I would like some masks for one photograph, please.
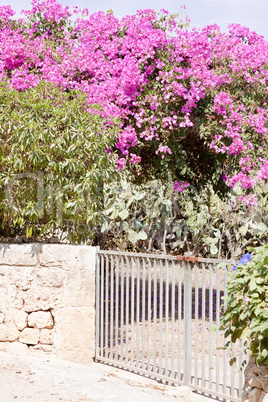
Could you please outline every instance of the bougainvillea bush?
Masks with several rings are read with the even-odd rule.
[[[16,18],[10,6],[0,6],[0,81],[20,92],[27,92],[45,82],[53,84],[63,92],[75,91],[85,94],[85,106],[89,115],[97,114],[105,121],[105,125],[112,127],[116,117],[120,130],[115,144],[105,151],[117,157],[117,170],[128,170],[136,183],[157,178],[163,181],[174,180],[174,190],[182,192],[191,184],[197,188],[211,182],[215,191],[222,194],[236,185],[241,186],[243,192],[238,198],[247,205],[257,205],[254,185],[268,180],[267,134],[268,130],[267,121],[268,43],[259,35],[237,24],[230,25],[228,33],[223,33],[217,25],[211,25],[199,30],[189,30],[183,22],[163,9],[158,15],[154,10],[144,10],[118,20],[111,12],[99,12],[89,15],[88,10],[70,9],[53,0],[33,0],[31,10],[22,11],[21,18]]]
[[[136,175],[145,176],[152,173],[171,171],[175,182],[175,189],[182,191],[187,185],[187,181],[194,183],[212,181],[216,187],[220,185],[220,177],[231,187],[237,182],[246,190],[250,190],[258,180],[268,180],[267,141],[267,119],[268,43],[259,35],[242,26],[234,24],[230,25],[228,33],[223,33],[217,25],[208,26],[200,30],[187,30],[181,21],[177,22],[165,9],[159,17],[154,10],[138,11],[136,15],[127,16],[119,20],[110,12],[99,12],[89,15],[87,10],[79,10],[76,6],[72,12],[55,0],[32,1],[32,10],[23,11],[21,19],[13,19],[14,13],[9,6],[0,7],[1,29],[0,35],[1,45],[1,80],[10,82],[13,87],[21,91],[38,85],[41,79],[59,85],[63,91],[74,89],[87,93],[87,104],[100,104],[104,108],[103,115],[122,118],[121,133],[117,141],[118,165],[121,169],[127,162]],[[248,204],[256,202],[254,197],[248,193],[243,200]]]

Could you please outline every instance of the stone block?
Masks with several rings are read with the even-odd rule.
[[[7,301],[7,305],[11,306],[11,305],[13,306],[16,301],[17,293],[18,291],[15,285],[9,284],[7,288],[7,295],[8,299]]]
[[[40,341],[39,339],[40,344],[44,344],[51,345],[53,344],[53,338],[54,332],[52,330],[46,329],[41,329],[40,334]]]
[[[260,396],[259,402],[268,402],[268,394],[263,391]]]
[[[48,311],[37,311],[39,312],[34,312],[29,314],[28,319],[28,326],[40,329],[45,328],[49,328],[49,329],[53,328],[53,320],[50,312]]]
[[[23,296],[24,292],[19,290],[17,290],[15,299],[13,303],[13,306],[17,309],[22,309],[24,305],[24,301]]]
[[[90,270],[95,273],[95,268],[96,248],[88,246],[72,245],[61,244],[56,246],[52,244],[42,244],[40,249],[39,260],[41,265],[47,267],[60,267],[66,270],[71,269],[83,269]]]
[[[4,323],[2,324],[0,324],[0,341],[3,342],[9,341],[9,342],[18,340],[20,333],[15,325],[16,324],[7,323],[9,324]]]
[[[262,392],[261,389],[255,388],[253,388],[251,392],[248,395],[248,401],[251,402],[258,402],[260,398]]]
[[[262,388],[261,380],[255,376],[253,376],[249,381],[249,383],[248,381],[250,387],[253,388]]]
[[[1,342],[0,340],[0,352],[6,352],[6,346],[8,342]]]
[[[25,328],[21,333],[19,339],[20,342],[30,345],[36,345],[39,341],[40,332],[39,329],[33,328]]]
[[[5,316],[4,323],[7,325],[11,325],[9,324],[13,325],[15,324],[14,320],[14,316],[13,312],[14,314],[12,307],[8,307],[5,312]]]
[[[65,273],[62,269],[48,268],[43,267],[38,270],[37,275],[37,284],[43,286],[55,287],[59,287],[63,285],[63,281],[64,279]]]
[[[0,276],[2,276],[9,277],[11,273],[12,269],[10,266],[6,265],[1,265],[0,263]]]
[[[8,286],[10,282],[10,279],[8,274],[6,275],[1,275],[0,278],[0,288],[3,288]]]
[[[93,361],[95,354],[95,308],[89,308],[77,309],[71,308],[62,309],[53,311],[55,326],[54,346],[58,357],[79,363],[89,363]]]
[[[264,378],[262,381],[262,385],[264,392],[268,394],[268,378]]]
[[[30,351],[39,351],[47,353],[51,353],[53,350],[53,349],[52,345],[37,344],[39,345],[31,346],[30,347]]]
[[[28,319],[28,314],[22,310],[15,310],[13,314],[15,323],[18,329],[21,330],[22,330],[27,327]]]
[[[11,354],[18,355],[27,355],[28,353],[28,347],[26,344],[19,342],[7,342],[6,345],[6,352]]]
[[[24,309],[27,312],[32,312],[42,310],[47,310],[58,307],[63,307],[64,303],[63,288],[58,288],[45,287],[41,288],[32,288],[24,292],[23,291]]]
[[[95,307],[95,273],[90,272],[83,270],[76,270],[75,275],[71,269],[68,273],[66,282],[64,287],[64,291],[65,307]]]
[[[13,267],[12,272],[12,276],[11,281],[12,279],[12,284],[16,286],[18,289],[23,290],[27,290],[31,287],[34,280],[34,268],[32,267]]]
[[[258,374],[259,376],[262,372],[261,368],[255,365],[255,362],[252,366],[252,373],[258,376]]]
[[[35,266],[38,262],[38,256],[39,244],[35,243],[29,244],[0,244],[0,265],[21,266]]]
[[[0,310],[2,313],[6,311],[7,305],[7,288],[1,287],[0,288]]]
[[[0,324],[2,324],[4,322],[5,316],[3,313],[0,313]]]

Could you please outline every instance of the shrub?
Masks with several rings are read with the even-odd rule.
[[[59,87],[49,83],[42,82],[36,87],[21,92],[2,82],[0,86],[0,236],[14,236],[18,234],[45,238],[52,235],[57,231],[63,233],[72,241],[85,240],[93,227],[101,223],[103,204],[103,185],[116,176],[114,157],[106,151],[116,142],[116,124],[109,124],[97,114],[93,114],[91,108],[86,106],[86,94],[71,90],[65,92]]]
[[[252,251],[252,259],[246,264],[242,264],[238,266],[236,272],[234,272],[227,286],[227,295],[224,299],[227,307],[221,319],[221,329],[226,330],[225,337],[231,336],[231,341],[227,342],[226,347],[230,346],[231,342],[241,339],[243,343],[244,350],[254,357],[257,364],[262,365],[268,363],[268,244],[263,246],[249,249]],[[237,360],[234,357],[229,363],[232,364]]]

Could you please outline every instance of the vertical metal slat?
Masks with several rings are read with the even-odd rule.
[[[140,260],[138,256],[137,261],[137,273],[136,292],[136,344],[137,348],[136,353],[136,367],[139,367],[140,356],[139,355],[139,334],[140,314]]]
[[[220,319],[220,270],[218,266],[217,265],[216,272],[217,275],[216,280],[217,283],[216,288],[216,328],[217,326],[216,335],[216,391],[219,392],[219,377],[220,363],[219,352],[218,348],[220,347],[220,335],[219,331]]]
[[[198,312],[199,296],[199,270],[197,264],[195,264],[195,369],[194,373],[195,377],[195,384],[198,385],[198,354],[199,336],[198,329],[199,319],[198,315],[199,311]]]
[[[111,256],[111,288],[110,292],[111,296],[110,305],[110,358],[113,359],[113,347],[114,341],[113,337],[114,333],[114,324],[113,320],[114,306],[114,258],[115,257]]]
[[[101,301],[101,323],[100,327],[101,347],[100,354],[103,358],[104,340],[103,338],[104,334],[104,293],[104,257],[102,254],[101,263],[101,298],[100,303]]]
[[[178,263],[179,269],[178,288],[178,379],[180,383],[181,381],[181,371],[182,373],[181,366],[181,354],[182,356],[181,349],[181,338],[182,340],[181,331],[182,309],[182,263],[180,262]]]
[[[126,326],[126,332],[125,330],[126,336],[126,363],[128,363],[129,357],[129,259],[130,258],[126,257],[126,320],[125,318]]]
[[[135,265],[134,264],[135,262],[133,257],[131,257],[131,300],[131,364],[133,367],[134,348],[134,320],[135,312],[134,307],[135,307],[134,303],[135,297],[134,287],[135,283],[135,273],[134,269]]]
[[[227,380],[227,352],[225,349],[223,352],[223,393],[226,394]],[[224,272],[224,297],[226,297],[227,293],[227,275],[228,273],[227,268],[225,265]],[[227,304],[226,306],[226,301],[224,301],[224,310],[226,310]],[[225,336],[224,338],[224,347],[227,342]],[[225,332],[224,333],[225,335]]]
[[[191,300],[192,292],[191,269],[190,263],[185,262],[184,279],[184,377],[184,384],[186,385],[191,384],[191,331],[192,309]]]
[[[120,316],[120,341],[121,345],[120,352],[120,360],[123,361],[124,351],[124,260],[122,256],[121,258],[121,273],[120,277],[121,285],[121,293]]]
[[[165,375],[168,376],[168,361],[169,341],[169,265],[167,259],[166,262],[166,282],[165,301]]]
[[[205,368],[206,364],[205,359],[205,330],[206,332],[205,324],[206,304],[206,268],[204,263],[202,263],[202,386],[204,389],[205,385]]]
[[[172,291],[171,304],[172,302],[171,311],[171,378],[174,379],[174,357],[175,353],[174,342],[175,322],[175,268],[174,261],[172,261]]]
[[[100,291],[99,286],[100,288],[100,256],[97,252],[96,259],[96,358],[100,357],[99,356],[99,339],[100,333],[99,328],[100,322],[99,311]]]
[[[109,320],[108,322],[109,304],[109,258],[106,254],[106,261],[105,280],[105,358],[108,358],[108,347],[109,345],[108,338]]]
[[[118,339],[119,315],[119,263],[118,256],[116,256],[116,300],[115,319],[115,359],[118,360]]]
[[[159,318],[160,322],[159,323],[159,372],[162,376],[162,354],[163,350],[162,345],[162,338],[163,332],[162,334],[163,328],[163,261],[161,258],[160,263],[160,285],[159,304],[159,311],[160,309]]]
[[[153,313],[154,311],[153,320],[154,324],[153,329],[154,329],[153,334],[153,371],[155,374],[156,370],[156,352],[157,334],[157,330],[156,332],[157,324],[157,262],[155,258],[154,261],[154,302]]]
[[[212,274],[213,276],[212,268],[212,264],[209,264],[209,388],[211,391],[212,385],[212,328],[213,310],[213,291]]]
[[[142,284],[142,369],[144,369],[145,355],[145,260],[143,257],[142,262],[143,267]]]
[[[150,360],[151,350],[151,302],[152,298],[151,279],[151,257],[148,261],[148,313],[147,311],[148,317],[148,339],[147,356],[148,362],[147,367],[148,365],[148,370],[151,370],[151,364]]]

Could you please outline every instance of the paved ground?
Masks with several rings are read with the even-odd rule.
[[[174,387],[161,384],[142,376],[137,375],[105,365],[94,363],[90,365],[82,365],[69,362],[54,358],[49,358],[37,356],[24,356],[20,357],[0,352],[0,402],[9,402],[13,401],[22,402],[55,402],[62,401],[67,402],[94,401],[129,402],[137,401],[142,402],[160,402],[170,401],[209,402],[210,399],[193,393],[188,387]]]

